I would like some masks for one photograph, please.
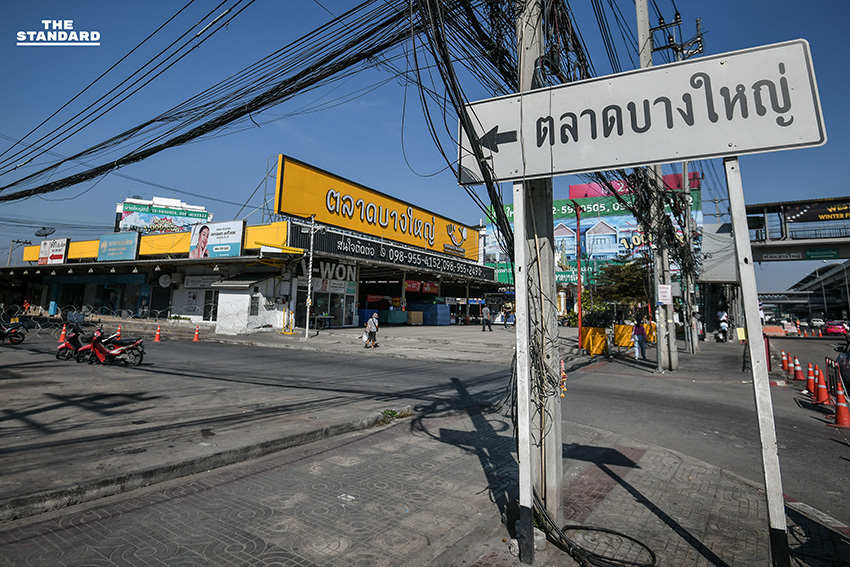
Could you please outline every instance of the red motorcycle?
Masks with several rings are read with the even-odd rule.
[[[87,362],[91,363],[98,362],[109,365],[117,361],[123,362],[127,365],[137,366],[141,364],[144,354],[143,339],[135,339],[131,338],[112,340],[109,344],[104,342],[102,326],[95,329],[94,336],[89,344],[81,346],[77,351],[76,358],[77,362]]]

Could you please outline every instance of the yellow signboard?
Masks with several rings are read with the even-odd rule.
[[[277,213],[303,217],[315,216],[316,221],[322,223],[439,252],[447,253],[473,260],[478,260],[478,234],[477,230],[432,213],[305,164],[286,156],[279,155],[275,209]]]

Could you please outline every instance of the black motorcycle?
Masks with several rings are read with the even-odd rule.
[[[24,341],[25,335],[25,329],[22,322],[12,323],[8,325],[0,325],[0,344],[4,343],[7,339],[11,344],[16,345],[20,344]]]

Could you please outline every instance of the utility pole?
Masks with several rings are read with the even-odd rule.
[[[33,244],[28,240],[16,240],[11,241],[10,245],[9,256],[7,262],[7,267],[11,265],[12,255],[15,244],[28,245]]]
[[[651,166],[649,183],[655,194],[652,203],[650,216],[656,227],[647,227],[653,246],[653,268],[656,275],[656,297],[658,293],[658,284],[670,284],[669,259],[667,246],[663,238],[656,238],[659,232],[657,228],[660,221],[660,215],[665,214],[662,202],[662,188],[658,186],[662,180],[661,166]],[[678,368],[678,355],[672,306],[660,305],[657,311],[659,315],[656,321],[656,341],[659,366],[673,371]],[[638,33],[638,43],[641,68],[652,67],[652,38],[650,30],[647,0],[636,0],[636,10]]]
[[[529,480],[539,495],[548,514],[558,526],[562,520],[562,424],[560,399],[557,388],[559,350],[556,303],[552,180],[548,178],[514,183],[515,279],[517,306],[517,389],[520,483],[520,515],[518,529],[521,562],[533,563],[533,500],[530,494]],[[519,86],[521,93],[533,90],[536,64],[544,53],[543,4],[541,0],[525,0],[517,21]]]
[[[682,291],[684,308],[684,324],[687,349],[692,354],[698,352],[698,335],[693,318],[693,299],[690,292],[690,279],[686,271],[682,269]],[[703,52],[703,46],[700,25],[701,20],[697,18],[696,23],[697,31],[696,36],[687,42],[677,43],[673,34],[667,34],[667,44],[653,49],[652,52],[673,49],[677,63]],[[692,250],[691,228],[690,185],[688,177],[688,161],[683,161],[682,166],[682,187],[685,198],[685,225],[682,230],[687,250]],[[650,29],[650,42],[654,31],[666,31],[672,27],[681,25],[681,14],[677,11],[672,22],[666,24],[663,18],[659,18],[659,26]]]

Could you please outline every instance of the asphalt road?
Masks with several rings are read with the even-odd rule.
[[[700,380],[684,380],[669,376],[620,374],[615,371],[587,373],[575,372],[570,374],[570,386],[563,413],[565,419],[619,433],[644,442],[672,449],[730,471],[757,482],[764,482],[761,467],[761,449],[750,372],[717,374],[706,368],[705,378]],[[806,503],[846,523],[850,523],[850,500],[846,497],[850,483],[850,432],[826,426],[825,410],[815,407],[799,393],[800,385],[771,386],[783,487],[786,495]],[[842,341],[826,340],[781,339],[772,341],[773,349],[793,351],[804,366],[809,362],[822,364],[825,356],[835,357],[831,346]],[[741,353],[741,345],[728,343],[727,348]]]
[[[193,397],[192,408],[172,419],[202,418],[211,407],[231,407],[235,419],[242,412],[275,409],[275,393],[284,389],[296,400],[290,407],[309,412],[343,407],[352,400],[374,400],[379,408],[411,405],[417,413],[493,403],[502,398],[510,373],[505,365],[434,362],[418,359],[357,357],[311,351],[271,349],[229,344],[180,341],[146,344],[147,356],[139,368],[91,366],[54,360],[55,339],[31,337],[20,347],[0,347],[6,409],[14,409],[15,387],[29,387],[55,393],[73,391],[74,380],[95,375],[103,379],[104,391],[146,392],[150,403],[156,403],[157,382],[168,381],[172,395]],[[749,373],[714,372],[710,367],[696,379],[685,380],[667,375],[619,373],[617,363],[607,365],[605,371],[571,371],[563,411],[564,419],[619,433],[643,442],[679,451],[757,482],[762,482],[760,447]],[[827,427],[822,411],[812,408],[793,385],[772,388],[784,492],[850,525],[850,502],[846,499],[850,450],[847,431]],[[789,339],[775,342],[773,347],[793,351],[802,361],[823,361],[836,341]],[[261,401],[254,399],[250,405],[232,395],[233,384],[255,388]],[[61,419],[40,426],[62,428]],[[728,344],[729,351],[740,352],[740,345]]]

